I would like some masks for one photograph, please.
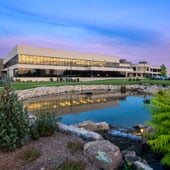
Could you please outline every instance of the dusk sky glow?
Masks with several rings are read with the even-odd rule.
[[[135,63],[142,61],[147,61],[155,66],[159,66],[164,63],[170,72],[170,0],[47,0],[49,1],[41,0],[0,0],[0,57],[3,58],[17,45],[27,45],[75,51],[102,54],[116,56],[121,59],[124,58]]]

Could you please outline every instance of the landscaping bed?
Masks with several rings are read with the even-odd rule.
[[[29,141],[21,148],[16,149],[15,151],[5,152],[0,151],[0,169],[7,170],[52,170],[57,168],[63,161],[67,160],[82,161],[86,166],[86,170],[97,170],[88,160],[81,149],[77,150],[74,151],[70,150],[70,142],[72,142],[71,145],[74,146],[74,143],[80,143],[84,144],[85,142],[81,139],[77,137],[70,136],[69,134],[59,133],[61,132],[56,132],[55,134],[50,137],[43,137],[38,140],[33,140]]]

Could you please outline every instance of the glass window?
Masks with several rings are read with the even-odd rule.
[[[19,63],[30,64],[34,64],[51,65],[74,66],[78,66],[87,67],[91,66],[100,67],[114,67],[116,63],[102,61],[86,60],[75,59],[63,58],[48,57],[44,56],[39,56],[23,55],[19,55]],[[14,63],[14,60],[13,61]]]

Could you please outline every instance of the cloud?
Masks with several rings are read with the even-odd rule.
[[[97,4],[94,2],[88,1],[82,5],[80,0],[75,4],[76,1],[70,2],[66,4],[62,3],[62,1],[58,1],[58,4],[54,1],[48,1],[52,3],[47,4],[43,2],[41,4],[31,1],[23,1],[23,3],[17,2],[13,4],[5,1],[1,4],[1,8],[7,10],[9,14],[2,18],[2,22],[0,24],[2,29],[1,33],[9,35],[10,33],[9,27],[12,35],[21,34],[28,34],[38,35],[49,34],[49,36],[54,35],[67,37],[78,36],[83,39],[86,31],[87,36],[91,35],[92,36],[96,34],[103,36],[109,36],[112,38],[118,39],[127,43],[133,43],[136,45],[140,45],[145,43],[151,43],[156,40],[156,33],[158,32],[146,27],[139,27],[139,23],[143,22],[143,19],[137,22],[132,24],[131,18],[137,18],[132,15],[140,15],[134,12],[138,10],[139,6],[136,6],[137,10],[133,6],[129,6],[127,2],[126,6],[119,3],[103,3],[99,0],[97,8],[92,8]],[[122,10],[116,8],[118,5]],[[125,22],[129,21],[130,25]],[[74,7],[78,7],[76,11]],[[126,12],[121,11],[126,9]],[[26,7],[29,6],[30,8]],[[139,8],[142,9],[142,7]],[[153,25],[153,19],[152,22]]]
[[[0,56],[5,56],[16,44],[22,44],[69,50],[105,54],[127,59],[134,62],[137,62],[141,60],[146,60],[155,65],[159,65],[164,63],[170,68],[168,57],[170,52],[168,47],[170,46],[169,42],[170,36],[169,30],[170,26],[169,22],[170,14],[169,10],[170,2],[156,0],[153,2],[146,0],[136,2],[136,0],[114,0],[106,2],[101,0],[86,0],[74,0],[70,1],[60,0],[52,0],[39,2],[40,1],[26,0],[17,0],[15,1],[1,0],[0,12],[1,16],[0,29]]]

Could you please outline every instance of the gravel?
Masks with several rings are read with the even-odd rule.
[[[26,143],[23,147],[11,152],[4,152],[0,151],[0,169],[7,170],[51,170],[55,167],[57,166],[66,159],[78,160],[82,160],[87,163],[86,168],[86,170],[96,170],[98,169],[91,164],[83,153],[83,151],[79,151],[73,155],[67,147],[67,143],[70,141],[75,142],[85,143],[83,140],[77,137],[71,136],[69,134],[65,134],[60,132],[56,132],[53,136],[49,137],[43,137],[36,141],[32,141],[32,140]],[[27,150],[38,150],[41,152],[41,156],[37,159],[31,162],[26,161],[21,158],[21,154]]]

